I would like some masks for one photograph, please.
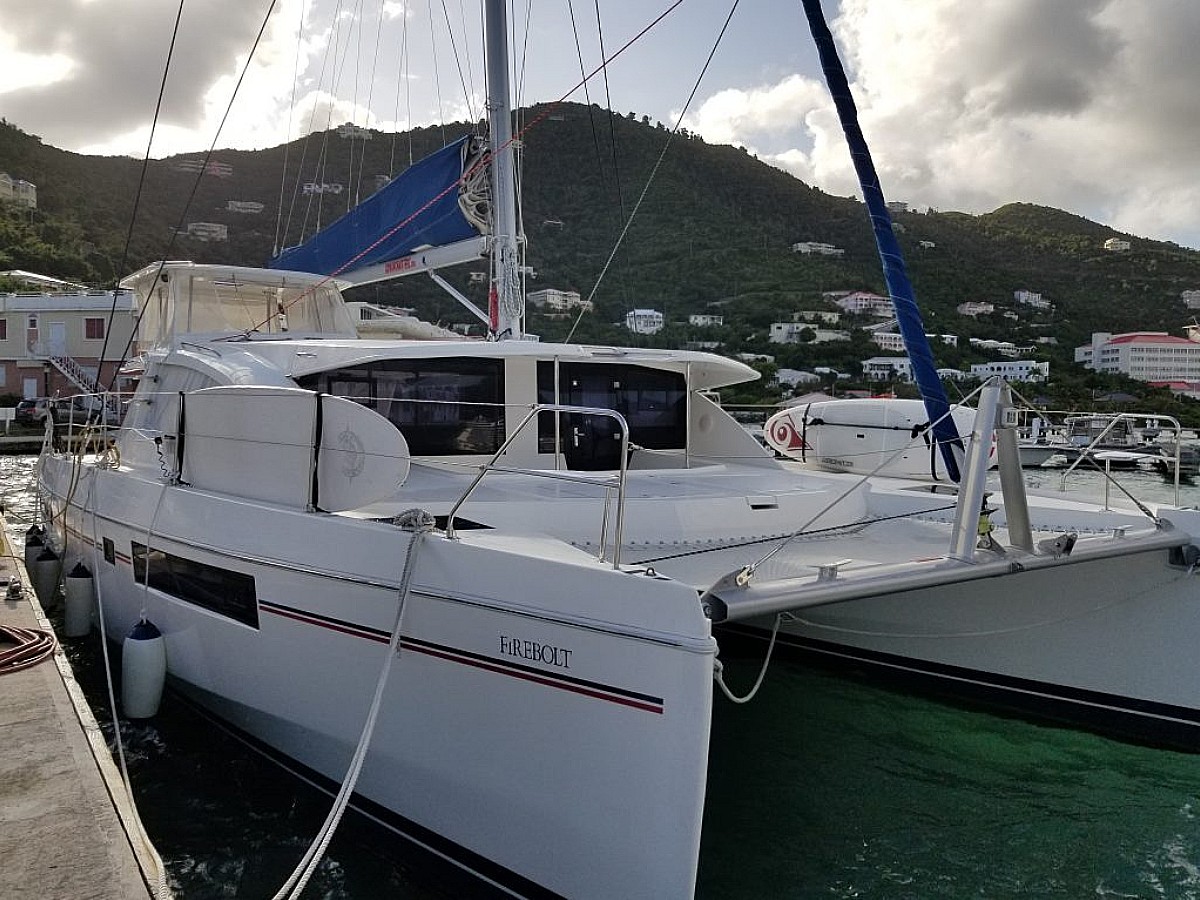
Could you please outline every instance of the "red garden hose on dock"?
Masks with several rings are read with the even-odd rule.
[[[17,646],[0,649],[0,675],[18,671],[35,665],[52,656],[55,648],[55,638],[49,632],[39,629],[0,626],[0,645],[11,643]]]

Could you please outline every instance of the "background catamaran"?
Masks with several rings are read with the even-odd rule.
[[[382,193],[316,243],[282,254],[275,270],[160,262],[125,279],[140,307],[145,369],[113,448],[90,456],[44,449],[39,485],[51,542],[95,571],[107,634],[117,639],[145,615],[163,632],[173,684],[261,745],[328,783],[353,787],[353,804],[409,839],[511,893],[639,897],[690,896],[695,885],[714,682],[725,692],[713,624],[1113,717],[1196,739],[1199,676],[1187,650],[1200,635],[1191,604],[1200,514],[1191,510],[1112,510],[1024,490],[1008,389],[993,381],[982,390],[969,434],[959,435],[928,384],[927,417],[951,481],[879,477],[880,458],[842,472],[814,472],[775,459],[711,399],[711,391],[755,376],[746,365],[710,354],[516,341],[386,341],[358,339],[338,287],[398,272],[437,270],[443,252],[491,250],[495,303],[485,316],[498,339],[521,336],[507,102],[493,109],[487,206],[500,223],[480,233],[479,149],[468,138],[437,155],[441,185],[413,200],[401,189]],[[503,36],[503,2],[488,0],[490,33]],[[503,41],[489,41],[489,72],[505,72]],[[999,461],[999,498],[988,499],[992,449]]]

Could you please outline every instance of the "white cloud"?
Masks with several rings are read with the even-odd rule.
[[[73,67],[71,58],[62,53],[32,54],[21,51],[10,41],[0,34],[0,56],[5,62],[0,68],[0,95],[39,85],[52,84],[69,78]]]
[[[1035,0],[931,0],[901,4],[842,0],[839,16],[832,24],[886,195],[915,204],[980,212],[1017,200],[1064,208],[1135,233],[1200,246],[1200,186],[1193,186],[1194,154],[1200,139],[1200,55],[1200,5],[1191,0],[1076,0],[1070,3]],[[701,104],[691,125],[709,140],[757,146],[770,136],[792,135],[790,145],[770,147],[761,156],[834,194],[857,192],[844,141],[824,88],[795,73],[775,82],[721,91]]]

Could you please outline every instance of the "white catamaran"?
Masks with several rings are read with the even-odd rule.
[[[339,288],[385,274],[439,266],[443,246],[491,249],[497,337],[521,336],[507,92],[495,99],[491,115],[492,232],[480,235],[466,215],[436,241],[422,228],[427,201],[403,211],[388,191],[371,200],[386,228],[411,219],[417,228],[348,268],[345,242],[286,253],[273,270],[165,261],[124,279],[139,303],[144,370],[112,448],[88,454],[48,440],[39,465],[42,508],[51,542],[95,572],[108,636],[118,640],[145,616],[163,633],[172,685],[274,753],[337,785],[361,744],[366,752],[352,803],[410,840],[513,894],[583,897],[690,897],[696,882],[714,685],[721,685],[717,625],[960,682],[1128,723],[1144,733],[1173,730],[1192,742],[1200,735],[1200,618],[1195,609],[1200,511],[1106,508],[1024,490],[1007,387],[986,384],[962,447],[960,481],[875,473],[886,453],[830,473],[775,459],[710,397],[716,389],[756,377],[743,363],[704,353],[495,340],[396,341],[358,338]],[[457,188],[436,202],[477,210],[478,148],[468,139],[436,155]],[[490,84],[502,85],[507,63],[502,40],[489,42]],[[502,0],[487,0],[493,35],[504,35]],[[305,272],[288,269],[326,251],[341,257]],[[986,482],[995,453],[1000,487]]]

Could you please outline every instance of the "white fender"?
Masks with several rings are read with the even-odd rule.
[[[64,636],[72,638],[85,636],[90,632],[95,605],[95,588],[92,573],[81,563],[77,563],[64,579]]]
[[[157,628],[146,619],[142,619],[133,628],[123,641],[122,652],[122,706],[126,717],[133,719],[150,718],[158,712],[166,676],[166,653],[165,640]]]

